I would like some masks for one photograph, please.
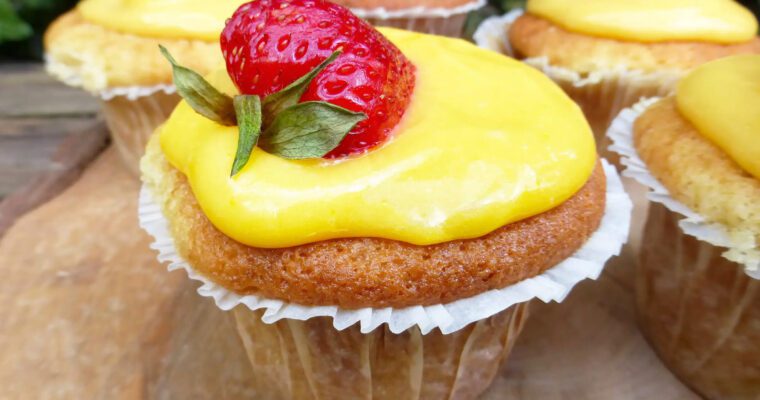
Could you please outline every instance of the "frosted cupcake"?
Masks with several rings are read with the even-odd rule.
[[[595,133],[602,152],[607,146],[603,136],[612,119],[624,108],[629,107],[641,98],[669,94],[676,82],[693,68],[705,62],[733,54],[760,53],[760,40],[756,35],[758,26],[755,16],[733,0],[689,0],[639,1],[594,0],[580,2],[568,0],[528,0],[525,13],[520,12],[485,22],[478,37],[483,45],[497,46],[543,71],[554,80],[581,106]]]
[[[653,202],[644,235],[637,274],[637,305],[642,329],[660,356],[677,375],[702,395],[711,399],[756,399],[760,389],[760,316],[760,192],[760,97],[760,55],[730,57],[708,63],[696,69],[679,83],[676,94],[657,101],[647,101],[623,112],[613,123],[610,133],[615,143],[613,148],[622,154],[629,174],[655,191],[650,196]]]
[[[606,259],[618,251],[626,236],[630,207],[614,169],[597,160],[592,133],[579,108],[545,76],[526,65],[459,40],[386,28],[378,31],[337,5],[319,0],[261,0],[241,6],[227,24],[220,39],[227,68],[208,75],[208,81],[177,65],[177,85],[185,98],[150,142],[141,164],[144,186],[140,209],[141,225],[155,237],[160,257],[205,283],[200,292],[215,299],[222,309],[234,309],[239,331],[254,372],[253,384],[263,398],[451,398],[472,399],[485,390],[521,331],[530,299],[560,300],[582,279],[598,276]]]
[[[67,84],[85,89],[101,99],[105,118],[115,145],[128,167],[136,173],[148,138],[158,125],[163,122],[180,99],[172,84],[172,71],[158,51],[158,45],[163,44],[185,63],[195,69],[207,73],[218,64],[220,53],[217,39],[224,25],[225,17],[231,14],[242,1],[154,0],[84,0],[73,10],[60,17],[49,27],[44,40],[47,71]]]

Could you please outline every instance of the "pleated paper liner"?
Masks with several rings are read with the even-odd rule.
[[[406,9],[390,10],[381,7],[370,9],[351,8],[352,12],[361,18],[376,26],[385,26],[431,34],[453,37],[461,37],[466,18],[469,12],[479,9],[486,5],[487,0],[474,0],[458,6],[449,8],[420,6]]]
[[[238,330],[253,369],[252,385],[263,399],[388,399],[392,400],[443,399],[474,399],[486,389],[497,374],[503,360],[507,357],[527,318],[528,303],[519,303],[495,315],[473,323],[456,332],[445,335],[436,330],[423,336],[419,329],[413,328],[398,334],[391,332],[385,324],[369,333],[361,333],[358,324],[337,332],[328,318],[314,318],[304,321],[285,319],[269,324],[262,321],[263,310],[251,311],[241,306],[234,309]]]
[[[102,110],[114,145],[126,166],[135,177],[139,177],[139,161],[143,154],[149,138],[158,126],[166,120],[180,100],[175,88],[172,84],[160,84],[152,86],[134,86],[114,87],[101,90],[92,94],[100,99]],[[82,74],[87,72],[85,60],[75,68],[59,61],[47,54],[45,60],[47,69],[68,85],[82,87]]]
[[[746,274],[742,265],[730,261],[722,256],[724,249],[686,234],[679,226],[682,216],[655,202],[649,214],[636,273],[636,305],[640,328],[645,336],[668,367],[690,387],[708,399],[756,399],[760,391],[760,318],[760,281]]]
[[[173,110],[181,99],[173,87],[139,87],[115,88],[101,93],[101,102],[104,116],[114,144],[126,166],[135,177],[139,176],[139,163],[149,139],[155,130],[166,121]],[[123,92],[127,95],[115,94]]]

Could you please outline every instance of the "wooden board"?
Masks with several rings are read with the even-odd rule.
[[[0,282],[0,398],[92,398],[125,399],[245,398],[248,366],[229,315],[193,292],[195,285],[180,272],[169,273],[155,261],[155,255],[148,248],[149,239],[137,226],[135,211],[139,184],[122,168],[112,148],[99,157],[73,186],[51,201],[19,219],[0,242],[3,278]],[[690,399],[697,398],[665,369],[635,328],[632,294],[631,254],[610,265],[598,282],[585,281],[561,304],[534,303],[532,315],[509,360],[484,399]]]
[[[249,367],[229,316],[193,292],[195,285],[179,272],[168,273],[148,248],[149,240],[137,225],[136,214],[138,182],[122,168],[112,148],[100,157],[76,183],[56,198],[18,220],[0,242],[3,278],[0,282],[0,399],[50,399],[245,398],[245,377]]]
[[[17,187],[16,191],[0,201],[0,238],[4,233],[19,216],[52,198],[73,183],[97,155],[104,149],[108,142],[108,137],[105,126],[102,122],[96,122],[86,129],[66,135],[61,141],[56,140],[57,146],[46,158],[39,148],[34,147],[35,142],[27,138],[18,141],[21,154],[30,153],[40,158],[38,170],[26,168],[19,171],[15,169],[6,170],[6,178],[0,178],[0,185],[9,181],[20,180],[19,184],[8,185],[12,187]],[[22,149],[29,149],[26,153]],[[4,145],[9,141],[4,140]]]
[[[65,86],[46,74],[41,64],[31,63],[0,63],[0,199],[24,186],[28,186],[31,180],[37,178],[41,173],[61,171],[68,168],[59,163],[65,158],[55,154],[61,145],[73,133],[81,136],[95,121],[99,105],[95,98],[82,90]],[[100,131],[102,138],[106,136],[104,131]]]
[[[502,373],[483,399],[631,399],[700,399],[668,371],[650,348],[636,327],[633,302],[631,264],[621,262],[631,259],[623,259],[608,265],[608,270],[597,282],[589,281],[581,283],[562,304],[548,304],[533,302],[529,321]]]

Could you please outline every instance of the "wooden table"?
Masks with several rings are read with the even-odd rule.
[[[20,63],[16,64],[0,64],[0,172],[0,200],[13,193],[11,197],[0,203],[0,238],[16,217],[49,199],[73,182],[82,170],[107,144],[107,136],[103,123],[97,124],[98,101],[83,91],[64,86],[46,75],[40,64]]]
[[[43,76],[38,66],[0,66],[0,193],[11,193],[0,204],[0,229],[15,221],[0,242],[0,398],[95,399],[178,399],[193,398],[238,399],[252,396],[246,384],[250,370],[229,315],[193,292],[196,285],[179,272],[168,273],[148,248],[149,238],[138,228],[135,213],[139,183],[125,171],[113,149],[104,150],[106,132],[95,116],[96,104],[84,94],[60,86]],[[697,399],[661,364],[635,327],[632,290],[632,253],[631,249],[610,264],[600,280],[582,282],[561,305],[534,302],[530,319],[510,358],[484,399]]]

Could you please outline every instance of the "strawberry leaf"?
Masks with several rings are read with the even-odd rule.
[[[164,57],[171,63],[173,70],[173,80],[179,94],[196,112],[220,124],[228,126],[232,126],[236,125],[235,109],[233,103],[233,99],[229,96],[220,92],[209,83],[198,73],[178,64],[168,51],[161,45],[159,45],[160,50]]]
[[[339,51],[335,51],[323,62],[306,74],[299,78],[283,89],[275,93],[268,95],[264,100],[262,105],[264,116],[264,125],[267,126],[272,122],[279,113],[292,106],[298,103],[301,97],[308,87],[312,80],[342,53]]]
[[[231,172],[231,176],[235,175],[245,166],[249,159],[253,149],[255,147],[260,135],[262,122],[261,113],[261,104],[259,96],[255,95],[237,95],[233,101],[239,128],[239,136],[237,149]]]
[[[365,113],[357,113],[326,102],[312,101],[294,105],[278,113],[262,135],[259,144],[263,149],[275,155],[288,159],[296,159],[319,158],[336,148],[346,135],[358,123],[366,118]]]

